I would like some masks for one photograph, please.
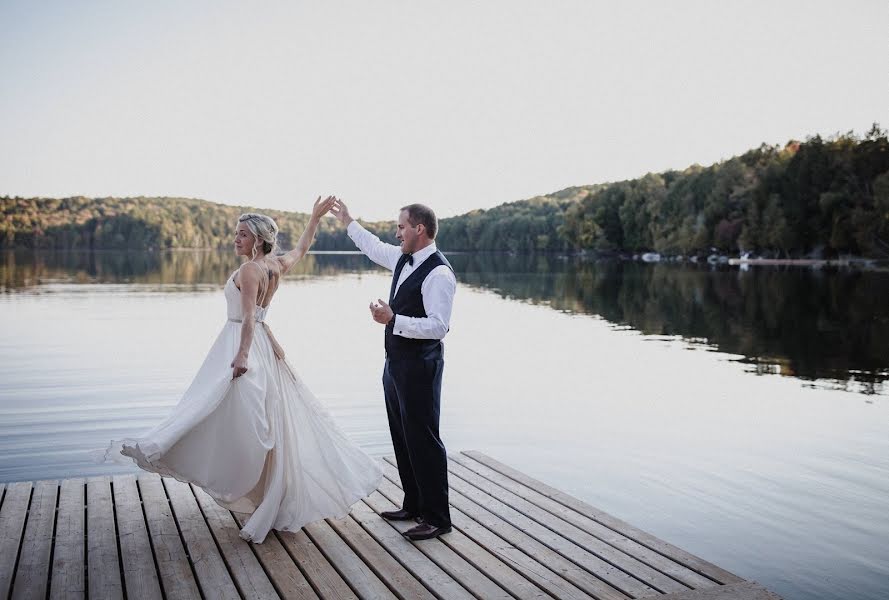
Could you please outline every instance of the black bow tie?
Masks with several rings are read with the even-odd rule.
[[[403,253],[399,260],[402,265],[405,263],[411,264],[412,266],[414,261],[413,256],[411,253]]]

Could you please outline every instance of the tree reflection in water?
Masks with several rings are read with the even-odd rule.
[[[806,267],[761,267],[743,271],[730,267],[671,263],[647,264],[614,260],[591,261],[550,255],[452,254],[448,256],[463,284],[492,291],[505,298],[547,305],[558,311],[599,316],[617,327],[629,327],[650,336],[680,337],[692,345],[735,355],[755,374],[780,374],[866,394],[883,393],[883,383],[889,376],[889,272],[851,269],[814,269]],[[234,254],[212,251],[177,251],[161,253],[110,252],[56,253],[6,252],[0,261],[0,289],[5,293],[40,293],[56,283],[138,284],[161,289],[216,290],[239,264]],[[331,277],[378,268],[357,254],[311,254],[296,267],[291,277]]]

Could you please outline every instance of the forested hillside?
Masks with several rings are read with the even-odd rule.
[[[708,167],[694,165],[684,170],[653,173],[632,180],[579,187],[440,220],[439,246],[450,251],[590,251],[602,253],[635,253],[653,250],[667,254],[735,253],[745,251],[784,256],[848,254],[879,257],[889,256],[889,139],[876,125],[863,138],[850,133],[825,139],[818,136],[780,146],[765,145]],[[238,214],[249,210],[264,212],[274,217],[280,226],[282,247],[290,247],[304,228],[308,214],[238,207],[185,198],[21,198],[0,196],[0,246],[66,249],[152,249],[227,247]],[[355,249],[334,219],[326,219],[320,228],[315,250]],[[392,239],[393,222],[366,224],[385,239]]]
[[[279,240],[282,247],[290,248],[302,232],[309,218],[309,214],[232,206],[185,198],[92,198],[76,197],[60,199],[0,197],[3,219],[0,225],[0,245],[7,247],[49,248],[58,249],[141,249],[216,248],[231,245],[238,216],[245,212],[262,212],[274,218],[280,229]],[[318,250],[355,249],[335,219],[323,219],[313,248]],[[391,234],[394,230],[391,223],[365,224],[368,228],[380,234]]]
[[[680,172],[671,171],[613,184],[588,196],[566,210],[563,237],[573,248],[631,252],[651,250],[672,254],[689,254],[715,248],[723,252],[752,251],[784,255],[825,254],[887,255],[889,251],[889,142],[885,133],[875,125],[862,140],[850,133],[827,140],[817,137],[779,147],[765,145],[710,167],[692,166]]]

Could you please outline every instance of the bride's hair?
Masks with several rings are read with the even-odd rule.
[[[271,253],[277,246],[278,227],[273,219],[265,215],[254,213],[247,213],[240,215],[238,223],[244,223],[255,237],[263,243],[262,247],[265,254]]]

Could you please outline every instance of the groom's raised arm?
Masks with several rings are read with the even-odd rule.
[[[359,250],[376,263],[390,270],[394,271],[401,256],[402,252],[400,247],[382,242],[378,237],[364,228],[356,221],[352,221],[347,228],[347,233]]]
[[[394,271],[402,254],[400,247],[382,242],[377,236],[368,231],[352,218],[346,206],[340,199],[330,211],[346,226],[348,235],[362,253],[381,266]]]

